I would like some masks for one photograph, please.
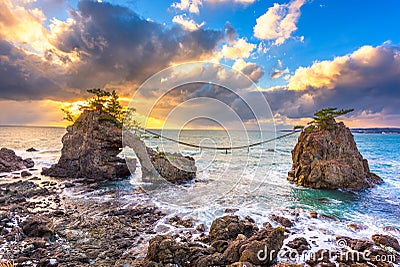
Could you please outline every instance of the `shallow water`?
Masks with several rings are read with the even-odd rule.
[[[383,232],[383,226],[400,227],[400,135],[368,134],[354,134],[360,152],[369,160],[371,170],[382,177],[385,183],[374,188],[358,192],[335,190],[317,190],[299,187],[288,182],[286,177],[291,165],[291,151],[297,139],[297,134],[283,139],[247,150],[235,150],[226,154],[222,151],[192,149],[155,138],[146,139],[147,144],[168,151],[180,151],[195,158],[198,169],[197,182],[179,186],[167,186],[160,189],[151,190],[147,194],[132,194],[140,186],[145,186],[140,180],[140,171],[131,176],[130,180],[106,183],[98,194],[84,195],[75,194],[74,197],[89,197],[106,198],[104,191],[117,189],[128,203],[152,202],[173,216],[175,214],[195,218],[199,223],[203,222],[209,226],[212,220],[224,214],[225,208],[239,208],[238,215],[249,215],[260,223],[267,221],[270,213],[281,213],[294,220],[293,210],[300,211],[300,215],[296,220],[297,232],[306,235],[319,235],[322,243],[334,235],[344,235],[358,237],[370,237],[372,233]],[[47,167],[57,162],[62,145],[61,138],[66,129],[58,128],[24,127],[0,127],[0,147],[7,147],[15,150],[17,154],[23,157],[32,157],[36,164],[35,168]],[[275,133],[262,133],[250,132],[249,136],[233,132],[229,136],[221,131],[185,131],[181,133],[180,140],[196,144],[224,146],[228,145],[243,145],[274,137]],[[313,210],[332,219],[321,220],[309,218],[307,211]],[[355,232],[346,226],[352,222],[368,226],[365,230]],[[25,151],[28,147],[34,147],[40,151],[30,153]],[[169,131],[162,133],[173,138],[177,132]],[[133,153],[127,150],[127,156]],[[395,232],[395,236],[400,234]]]

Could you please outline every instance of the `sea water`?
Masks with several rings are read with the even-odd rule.
[[[167,212],[168,216],[179,215],[193,218],[199,223],[205,223],[208,227],[214,219],[224,214],[226,208],[238,209],[237,214],[243,216],[250,215],[259,223],[265,222],[272,213],[281,214],[297,222],[294,228],[300,236],[320,236],[320,247],[335,235],[345,235],[368,239],[373,233],[385,233],[384,226],[400,227],[400,134],[354,134],[357,145],[364,158],[368,159],[371,170],[383,178],[384,183],[373,188],[360,191],[334,190],[319,190],[300,187],[287,181],[287,173],[291,167],[291,152],[297,140],[298,133],[285,138],[248,149],[241,149],[229,151],[193,148],[150,136],[143,136],[147,145],[159,150],[182,153],[194,157],[198,168],[196,182],[176,186],[172,185],[151,191],[144,195],[135,194],[137,188],[144,185],[140,179],[140,168],[127,180],[108,183],[102,187],[103,194],[75,195],[75,197],[84,197],[103,198],[105,189],[120,190],[125,200],[132,203],[150,202]],[[12,149],[23,158],[32,157],[36,164],[34,168],[48,167],[57,162],[62,146],[61,139],[66,129],[46,127],[0,127],[0,146]],[[285,133],[265,133],[251,132],[245,133],[202,130],[179,131],[162,131],[163,135],[196,145],[226,147],[247,145],[279,136]],[[365,228],[356,232],[347,226],[351,223],[361,224]],[[308,211],[314,211],[326,218],[313,219],[308,216]],[[39,152],[25,152],[30,147],[37,148]],[[400,238],[399,230],[389,233]],[[127,149],[126,156],[133,156],[132,152]]]

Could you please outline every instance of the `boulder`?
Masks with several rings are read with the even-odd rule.
[[[147,152],[154,167],[160,176],[169,182],[174,183],[179,183],[191,180],[195,178],[197,169],[194,158],[189,156],[184,156],[180,153],[158,152],[154,151],[153,149],[148,147]]]
[[[381,245],[385,247],[390,247],[400,252],[400,246],[398,241],[396,238],[386,235],[378,234],[376,234],[372,236],[372,239],[376,245]]]
[[[33,215],[29,217],[26,220],[21,223],[21,227],[23,231],[24,234],[30,237],[45,237],[50,238],[53,234],[52,226],[50,220],[46,217],[39,215]]]
[[[16,171],[27,168],[31,168],[35,165],[31,158],[23,159],[19,156],[17,156],[13,150],[5,148],[1,148],[0,151],[0,172],[11,172]]]
[[[368,161],[362,157],[357,147],[350,129],[345,126],[342,122],[338,123],[334,121],[329,124],[332,127],[316,127],[310,131],[306,128],[300,135],[297,143],[292,152],[293,165],[291,170],[288,174],[288,180],[292,181],[299,185],[307,187],[323,189],[361,189],[373,187],[376,184],[384,182],[380,177],[370,171]]]
[[[62,139],[63,146],[58,163],[48,168],[43,168],[42,173],[44,175],[63,178],[84,178],[93,179],[98,181],[107,180],[125,177],[131,175],[124,159],[118,157],[122,144],[122,129],[109,114],[102,111],[93,111],[85,110],[72,126],[67,127],[67,132]]]
[[[281,227],[274,228],[268,225],[260,230],[258,230],[257,226],[247,220],[242,220],[235,216],[224,216],[215,220],[210,229],[210,235],[205,237],[201,243],[198,241],[183,241],[183,239],[169,235],[158,235],[150,240],[147,254],[145,260],[140,266],[167,266],[168,264],[176,266],[194,266],[198,267],[217,266],[271,266],[276,260],[276,258],[283,244],[284,236],[284,229]],[[238,262],[247,263],[249,265],[242,265]]]
[[[140,162],[142,174],[142,180],[148,182],[163,182],[167,181],[173,183],[179,183],[191,180],[195,178],[197,169],[194,158],[188,156],[184,156],[179,153],[158,152],[146,146],[145,143],[129,131],[124,131],[124,145],[131,147],[135,152],[136,155]],[[128,157],[127,160],[128,165],[134,168],[135,162],[131,162],[132,158]]]

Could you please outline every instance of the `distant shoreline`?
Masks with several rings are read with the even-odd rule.
[[[351,132],[353,133],[374,134],[400,134],[400,128],[350,128]],[[24,128],[22,127],[37,128],[67,128],[63,126],[46,126],[16,125],[0,125],[0,127],[19,127]],[[281,129],[283,130],[278,130],[278,132],[289,132],[294,131],[291,129]],[[198,130],[196,129],[184,129],[187,130]],[[217,131],[219,130],[213,129],[207,129],[209,130],[213,130]],[[161,130],[159,129],[152,129],[155,130]],[[175,130],[173,129],[167,129],[170,130]],[[177,130],[179,129],[174,129]]]
[[[16,127],[25,128],[23,127],[28,128],[67,128],[63,126],[44,126],[28,125],[0,125],[0,127]]]

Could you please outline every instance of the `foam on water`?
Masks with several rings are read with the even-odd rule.
[[[400,162],[398,157],[400,150],[400,135],[355,134],[355,139],[361,153],[369,160],[370,168],[384,179],[385,183],[361,192],[355,192],[343,190],[317,190],[299,187],[288,182],[286,176],[291,167],[291,150],[297,141],[297,136],[291,136],[268,145],[252,148],[249,153],[245,150],[235,151],[227,155],[222,151],[217,152],[180,147],[183,153],[194,157],[199,170],[197,182],[184,185],[185,190],[195,190],[213,183],[227,183],[227,193],[214,192],[219,197],[201,205],[173,205],[164,202],[164,197],[168,195],[173,198],[180,191],[174,186],[167,186],[161,190],[153,192],[149,195],[136,192],[140,185],[140,168],[133,174],[130,181],[113,182],[97,191],[66,191],[69,197],[107,201],[115,198],[115,194],[108,194],[107,190],[121,191],[120,198],[122,205],[137,204],[154,204],[169,215],[158,223],[155,229],[167,233],[177,232],[176,228],[166,223],[169,217],[179,214],[185,218],[194,218],[197,224],[204,223],[208,229],[214,219],[225,214],[225,209],[238,208],[237,214],[243,217],[249,215],[261,226],[266,220],[275,225],[268,217],[272,214],[282,215],[294,221],[296,235],[291,236],[285,242],[299,236],[306,236],[315,242],[315,247],[331,246],[335,236],[342,235],[358,238],[370,238],[372,234],[383,233],[383,227],[388,226],[399,228],[400,208]],[[24,158],[31,157],[35,162],[35,168],[40,169],[56,163],[60,155],[61,139],[66,130],[57,128],[0,127],[0,147],[7,147],[15,150],[17,154]],[[193,131],[182,136],[185,142],[198,143],[204,138],[218,135],[217,131]],[[159,139],[147,138],[146,143],[153,147],[160,146],[160,141],[167,151],[175,152],[174,145]],[[361,230],[355,231],[348,227],[351,222],[365,226]],[[315,219],[309,217],[309,210],[328,217]],[[232,186],[228,179],[239,176],[242,178]],[[248,140],[236,138],[234,144],[246,144]],[[30,146],[40,150],[37,152],[25,152]],[[216,138],[217,145],[227,143],[221,138]],[[393,231],[389,233],[400,238],[399,231]],[[260,141],[256,134],[252,142]],[[249,190],[248,186],[253,184],[258,186]],[[264,139],[268,139],[267,133]]]

